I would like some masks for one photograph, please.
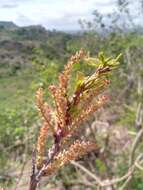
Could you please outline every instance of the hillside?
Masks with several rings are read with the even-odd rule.
[[[58,48],[63,52],[66,45],[65,46],[67,39],[71,39],[71,35],[60,32],[53,31],[48,31],[44,28],[40,26],[18,27],[14,24],[10,22],[1,22],[0,25],[3,26],[0,30],[0,67],[2,68],[0,71],[0,76],[6,75],[7,71],[10,72],[9,70],[19,70],[20,68],[24,68],[31,65],[31,61],[35,50],[39,48],[43,49],[47,48],[47,56],[49,53],[49,57],[51,57],[51,53],[55,54],[58,47],[55,47],[56,45],[61,47]],[[9,69],[7,70],[3,69],[8,67]],[[12,26],[16,26],[17,27],[12,27]]]
[[[108,103],[98,112],[81,126],[81,130],[75,135],[73,139],[78,137],[82,140],[87,138],[95,140],[101,149],[101,151],[93,152],[93,154],[87,154],[84,159],[80,159],[79,163],[81,163],[92,172],[96,172],[103,179],[108,176],[114,179],[114,176],[123,176],[128,170],[128,163],[131,146],[136,136],[141,128],[142,107],[143,73],[143,37],[142,32],[125,31],[117,30],[102,35],[94,30],[89,30],[76,33],[71,33],[47,30],[41,26],[18,27],[13,22],[0,22],[0,153],[0,187],[6,187],[6,189],[14,189],[21,173],[25,171],[20,184],[20,189],[27,189],[27,180],[29,177],[30,162],[33,149],[33,144],[35,144],[41,124],[35,102],[35,95],[38,87],[42,87],[46,91],[44,97],[50,105],[54,107],[48,89],[49,84],[58,84],[58,75],[62,70],[69,57],[82,48],[88,51],[93,58],[89,64],[85,64],[83,60],[73,66],[72,78],[69,87],[69,96],[74,90],[76,85],[82,84],[83,79],[88,79],[88,75],[93,74],[101,60],[106,66],[106,61],[116,57],[121,53],[120,63],[111,77],[111,84],[106,92],[110,97]],[[68,189],[73,190],[90,188],[89,190],[93,189],[94,180],[78,170],[73,165],[59,171],[49,181],[49,189],[56,189],[56,187],[62,187],[59,189]],[[143,190],[142,173],[138,169],[129,187],[130,190]],[[138,154],[142,151],[142,143],[135,152]],[[78,114],[77,110],[71,109],[74,115]],[[46,147],[49,147],[51,142],[49,137]],[[93,61],[97,60],[97,57],[101,59],[94,65]],[[83,184],[85,178],[89,183]],[[104,54],[109,58],[105,61]],[[102,87],[102,82],[98,88]],[[81,176],[83,176],[83,180],[81,182]],[[82,72],[86,73],[83,76]]]
[[[0,21],[0,29],[9,29],[10,30],[18,28],[18,26],[12,22],[10,21],[8,22],[4,21]]]

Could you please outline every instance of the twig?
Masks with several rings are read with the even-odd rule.
[[[96,182],[98,184],[101,186],[103,185],[103,184],[100,178],[98,177],[94,174],[90,172],[90,171],[80,164],[74,161],[71,161],[71,165],[72,164],[77,167],[81,169],[83,171],[89,176],[93,178]]]
[[[139,170],[143,171],[143,167],[138,163],[136,162],[135,164],[136,166]]]
[[[79,168],[83,171],[89,176],[93,178],[96,182],[96,183],[102,187],[113,185],[122,181],[129,177],[133,172],[135,167],[135,166],[129,169],[128,171],[125,175],[120,178],[113,179],[109,181],[110,180],[106,180],[108,179],[102,181],[101,179],[94,174],[90,172],[90,171],[80,164],[74,161],[70,162],[75,166]]]
[[[24,172],[24,169],[28,160],[25,160],[22,166],[21,171],[19,175],[18,180],[14,189],[15,190],[17,190],[19,184]]]
[[[132,176],[129,176],[124,183],[119,189],[120,190],[124,190],[124,189],[130,181],[132,178]]]
[[[132,145],[131,152],[129,160],[129,166],[131,166],[133,164],[135,153],[137,147],[140,142],[141,139],[143,135],[143,127],[142,130],[141,128],[139,132],[138,132]]]
[[[134,164],[133,166],[135,170],[136,167],[139,168],[137,167],[139,162],[143,162],[139,160],[143,159],[143,154],[140,154],[137,158],[135,162],[134,163]],[[132,175],[130,175],[126,180],[119,190],[124,190],[124,189],[128,184],[132,178]],[[134,170],[132,171],[134,172]]]

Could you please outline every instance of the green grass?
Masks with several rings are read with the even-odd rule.
[[[13,107],[18,106],[22,105],[27,102],[28,98],[30,98],[31,95],[32,97],[31,90],[31,83],[34,77],[29,73],[20,73],[19,75],[13,76],[9,76],[1,78],[0,79],[0,110],[2,110],[6,108],[15,108]]]

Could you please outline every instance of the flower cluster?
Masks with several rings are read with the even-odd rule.
[[[37,169],[35,169],[32,175],[31,181],[36,179],[35,183],[31,182],[32,185],[39,182],[39,181],[42,176],[49,175],[56,171],[58,169],[72,160],[75,160],[82,156],[88,152],[97,148],[96,142],[85,142],[75,141],[70,147],[66,146],[66,151],[64,146],[67,138],[71,138],[76,130],[84,121],[88,119],[90,115],[100,108],[107,102],[108,98],[107,96],[102,94],[109,85],[109,77],[113,70],[118,64],[119,55],[116,59],[110,58],[106,58],[102,52],[96,58],[90,57],[88,53],[82,49],[71,57],[68,62],[63,71],[59,76],[59,86],[51,85],[48,87],[52,95],[55,105],[53,109],[44,101],[44,93],[42,88],[38,89],[36,96],[38,109],[43,119],[43,124],[40,131],[37,143],[36,166],[33,167]],[[74,91],[72,95],[69,95],[70,77],[71,79],[73,66],[81,61],[81,59],[84,63],[95,67],[95,72],[90,76],[86,76],[82,73],[77,73],[77,77]],[[46,152],[46,142],[49,129],[51,133],[54,140],[53,146]]]
[[[77,159],[83,155],[93,150],[97,149],[97,147],[95,143],[89,142],[85,142],[83,141],[81,142],[78,140],[73,143],[75,144],[72,144],[66,151],[65,149],[56,156],[53,162],[49,164],[45,170],[44,176],[45,174],[46,176],[51,174],[55,172],[55,171],[68,163],[72,160],[76,160]]]

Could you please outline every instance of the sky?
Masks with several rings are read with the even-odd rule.
[[[98,10],[100,12],[104,14],[112,13],[116,8],[116,0],[0,0],[0,21],[12,21],[16,24],[20,26],[37,25],[41,25],[47,28],[47,29],[68,30],[78,30],[80,27],[77,20],[82,19],[91,20],[92,18],[92,13],[94,10]],[[135,2],[139,1],[140,0],[133,1],[135,0],[129,0]]]

